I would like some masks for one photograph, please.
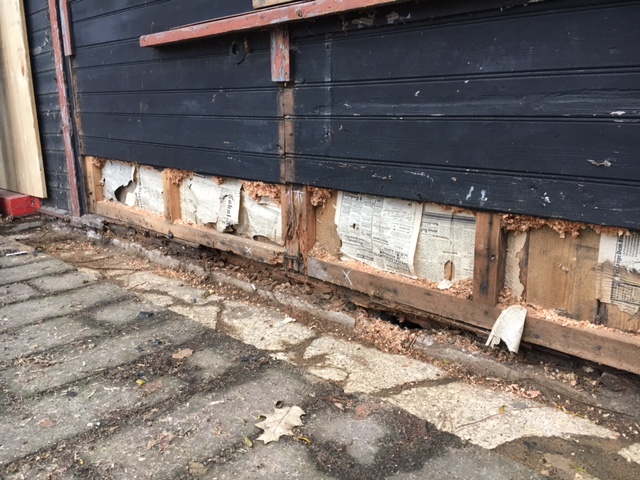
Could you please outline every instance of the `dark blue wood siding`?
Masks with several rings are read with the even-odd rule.
[[[413,4],[299,26],[292,33],[295,56],[295,169],[297,182],[358,192],[408,198],[473,208],[640,228],[640,4],[636,2],[554,2],[481,10],[482,2],[454,2],[417,6]],[[468,13],[472,5],[480,11]]]
[[[62,128],[55,70],[48,5],[48,0],[24,0],[31,64],[42,147],[48,198],[43,200],[44,205],[69,211],[69,187],[68,174],[62,134]]]

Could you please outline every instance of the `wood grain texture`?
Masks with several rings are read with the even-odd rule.
[[[593,322],[597,312],[596,290],[597,276],[597,266],[600,236],[590,229],[583,230],[577,238],[561,238],[559,234],[547,227],[530,231],[529,238],[528,272],[527,285],[527,301],[545,308],[556,309],[575,319]]]
[[[499,295],[504,285],[506,248],[506,238],[505,233],[500,227],[500,215],[479,211],[476,215],[476,229],[473,286],[473,300],[479,303],[493,306],[497,304]]]
[[[95,213],[98,202],[102,201],[104,198],[101,168],[97,165],[97,160],[93,157],[88,156],[84,158],[84,168],[87,197],[87,202],[90,212]]]
[[[460,321],[488,332],[501,312],[499,308],[479,304],[473,301],[454,297],[445,293],[427,289],[402,280],[364,272],[336,263],[309,257],[306,271],[311,277],[355,290],[368,295],[374,300],[380,298],[412,307],[435,315]],[[640,373],[640,339],[630,336],[602,330],[595,330],[559,324],[549,320],[528,315],[526,320],[523,341],[613,367],[635,373]]]
[[[5,0],[0,3],[0,90],[3,127],[1,131],[0,149],[3,153],[0,168],[0,188],[37,197],[46,197],[47,194],[34,90],[29,53],[27,30],[23,2],[19,0]]]
[[[95,213],[130,225],[134,225],[164,235],[171,233],[173,237],[219,250],[231,252],[267,264],[281,264],[284,256],[284,248],[251,240],[241,237],[220,233],[215,230],[179,224],[172,224],[164,219],[150,215],[108,202],[103,201],[97,203],[95,207]]]

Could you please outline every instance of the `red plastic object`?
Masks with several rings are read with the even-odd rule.
[[[41,204],[38,198],[22,194],[11,192],[6,190],[0,189],[0,213],[6,216],[18,217],[36,214],[36,209],[40,208]]]

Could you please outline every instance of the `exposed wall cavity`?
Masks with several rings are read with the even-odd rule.
[[[223,183],[218,184],[219,179],[207,178],[194,175],[182,182],[179,189],[182,218],[185,222],[201,225],[215,225],[216,229],[221,232],[230,231],[239,221],[241,181],[227,178]]]
[[[602,235],[600,239],[600,244],[598,262],[599,280],[598,299],[602,302],[615,305],[623,312],[630,315],[636,315],[640,313],[640,235],[620,235],[616,236]]]
[[[240,220],[236,230],[240,234],[256,240],[262,240],[267,239],[283,246],[284,242],[282,236],[282,219],[281,208],[270,197],[262,197],[260,201],[255,201],[246,192],[242,192],[242,206],[240,212]]]
[[[518,300],[522,299],[525,290],[525,286],[522,282],[522,271],[521,264],[527,239],[528,232],[509,232],[507,239],[507,245],[505,267],[505,285],[510,289],[512,293]]]
[[[351,194],[340,192],[337,200],[335,220],[338,234],[342,243],[341,254],[379,269],[416,278],[423,278],[433,282],[454,281],[472,278],[475,243],[475,218],[471,214],[453,212],[430,204],[366,195]]]
[[[158,215],[164,215],[164,210],[163,187],[162,173],[155,169],[143,167],[138,169],[138,186],[136,192],[137,206],[146,211]]]
[[[136,190],[137,186],[136,177],[136,170],[134,165],[113,161],[107,161],[102,168],[102,176],[103,192],[105,199],[122,203],[130,207],[136,206]]]

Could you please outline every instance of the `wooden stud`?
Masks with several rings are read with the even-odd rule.
[[[104,199],[102,179],[102,172],[98,161],[94,157],[89,156],[84,157],[85,163],[85,171],[89,209],[92,213],[96,213],[96,207],[97,203]]]
[[[173,182],[171,177],[169,174],[169,170],[165,169],[162,173],[164,209],[164,214],[167,221],[171,223],[181,219],[180,187]]]
[[[140,47],[154,47],[221,35],[230,33],[263,28],[291,22],[311,19],[329,15],[334,15],[351,11],[365,9],[387,5],[399,4],[410,0],[317,0],[308,2],[289,5],[212,20],[147,35],[140,36]]]
[[[304,273],[308,253],[315,244],[316,238],[316,224],[315,211],[310,202],[311,196],[307,186],[289,184],[282,187],[281,203],[283,228],[283,235],[286,251],[286,268],[300,273]]]
[[[478,212],[476,216],[476,228],[473,287],[473,300],[479,303],[493,306],[497,304],[499,295],[504,285],[506,249],[506,239],[505,234],[500,227],[500,218],[499,214],[483,212]]]
[[[287,25],[281,25],[274,28],[271,32],[270,43],[271,65],[271,77],[273,82],[287,82],[291,80],[290,63],[290,46],[289,31]]]
[[[376,298],[413,307],[427,314],[432,314],[479,328],[488,333],[501,312],[501,308],[485,305],[481,305],[474,301],[461,298],[413,284],[406,280],[390,278],[386,276],[359,271],[336,262],[331,262],[310,257],[307,262],[307,274],[312,277],[360,292]],[[600,330],[588,329],[528,315],[526,320],[523,341],[630,372],[640,374],[640,338],[623,334]]]
[[[221,233],[209,228],[175,223],[173,224],[162,218],[139,212],[112,202],[102,201],[95,204],[95,213],[130,225],[134,225],[160,234],[243,256],[260,262],[274,265],[282,263],[285,251],[283,247],[259,242],[242,237]]]

